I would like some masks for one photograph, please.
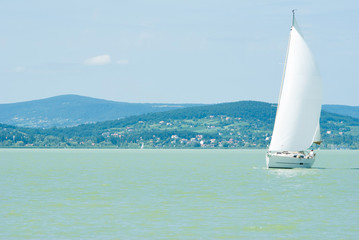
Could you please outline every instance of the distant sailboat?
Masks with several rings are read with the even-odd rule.
[[[321,140],[319,122],[321,109],[322,93],[321,79],[312,54],[306,43],[295,19],[295,14],[293,9],[293,17],[284,69],[281,89],[278,104],[272,138],[266,157],[266,163],[268,168],[310,168],[313,164],[315,160],[315,154],[312,150],[309,154],[306,150],[314,143],[320,144]]]

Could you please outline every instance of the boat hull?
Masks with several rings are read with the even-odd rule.
[[[273,154],[271,153],[267,153],[266,158],[267,169],[268,168],[283,168],[287,169],[298,168],[311,168],[314,163],[315,159],[315,157],[310,157],[302,155],[302,156],[296,153],[289,153],[284,154],[278,153]]]

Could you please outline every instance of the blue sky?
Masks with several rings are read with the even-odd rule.
[[[324,104],[334,104],[359,105],[359,47],[359,2],[355,0],[329,1],[289,1],[279,0],[257,1],[253,0],[195,1],[144,1],[135,0],[127,1],[44,1],[40,0],[26,1],[13,0],[0,2],[0,55],[0,104],[44,98],[64,94],[75,94],[117,101],[137,102],[188,103],[213,103],[249,100],[277,102],[291,21],[291,9],[298,9],[296,16],[303,33],[316,58],[324,83]]]

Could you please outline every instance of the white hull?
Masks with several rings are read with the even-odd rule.
[[[315,156],[311,157],[305,156],[304,154],[298,153],[272,153],[268,152],[266,156],[267,169],[268,168],[284,168],[288,169],[295,168],[311,168],[314,163],[315,159]]]

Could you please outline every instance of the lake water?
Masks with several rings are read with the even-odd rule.
[[[198,239],[359,239],[359,151],[320,151],[312,169],[281,170],[266,170],[265,165],[265,150],[50,150],[0,149],[0,239]]]

